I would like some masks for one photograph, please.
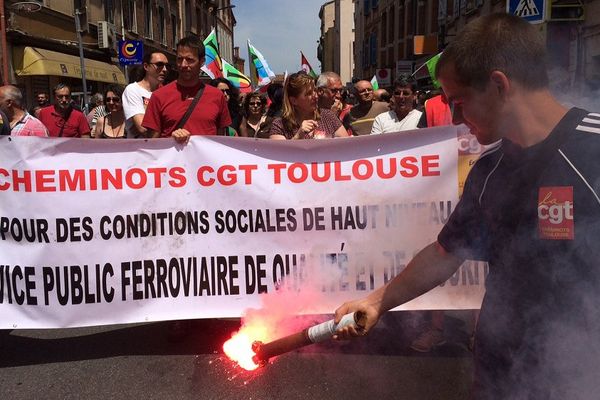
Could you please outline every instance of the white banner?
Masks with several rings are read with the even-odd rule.
[[[120,141],[2,137],[0,143],[0,328],[52,328],[192,318],[239,317],[247,309],[261,305],[261,293],[276,296],[276,288],[318,294],[302,308],[305,313],[331,313],[341,302],[363,296],[400,272],[417,250],[434,240],[458,200],[458,144],[456,127],[444,127],[403,133],[331,140],[277,141],[219,137],[193,137],[187,145],[175,145],[172,139]],[[467,262],[452,279],[428,294],[405,305],[401,309],[436,309],[479,308],[483,292],[484,266]]]

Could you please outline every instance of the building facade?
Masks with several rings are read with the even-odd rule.
[[[350,82],[352,78],[354,67],[354,0],[333,0],[327,2],[321,6],[319,13],[319,17],[321,21],[321,35],[317,52],[321,65],[321,71],[334,71],[340,75],[342,82]]]
[[[508,3],[504,0],[354,0],[355,35],[354,56],[354,77],[370,79],[379,69],[391,69],[392,81],[402,74],[414,74],[424,88],[430,87],[427,70],[419,67],[454,38],[457,32],[475,17],[495,12],[506,12]],[[547,0],[545,4],[546,10],[546,20],[538,25],[540,30],[546,37],[552,85],[560,89],[590,91],[595,87],[600,89],[600,0]]]
[[[354,67],[354,58],[353,54],[354,38],[354,4],[353,0],[335,0],[335,46],[337,50],[334,56],[334,71],[338,72],[341,78],[342,82],[350,83],[352,78]]]
[[[110,83],[125,84],[139,77],[139,67],[120,67],[117,55],[118,40],[123,39],[143,41],[143,52],[162,51],[174,64],[177,41],[186,35],[193,34],[205,38],[214,26],[219,27],[221,51],[226,59],[233,61],[233,31],[235,21],[229,0],[60,0],[28,1],[5,0],[3,9],[6,25],[2,43],[3,82],[18,85],[23,92],[28,106],[37,91],[49,92],[58,82],[70,83],[76,100],[83,104],[83,84],[75,17],[79,18],[88,95],[102,91]],[[37,3],[39,7],[30,6]]]
[[[321,64],[321,71],[334,71],[334,56],[336,52],[335,43],[335,28],[334,24],[335,18],[335,0],[331,0],[322,5],[319,12],[319,18],[321,22],[320,30],[321,34],[317,51],[317,57]]]

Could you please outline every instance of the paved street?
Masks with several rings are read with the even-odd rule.
[[[472,369],[471,354],[464,345],[468,339],[463,321],[447,316],[446,333],[449,343],[428,354],[418,354],[408,348],[409,338],[416,331],[400,312],[385,317],[369,337],[346,343],[328,342],[323,345],[314,345],[282,356],[266,367],[253,372],[245,372],[233,366],[220,352],[221,345],[239,326],[238,320],[196,320],[192,333],[183,343],[173,344],[166,341],[167,323],[155,323],[58,330],[36,330],[0,331],[0,399],[115,399],[136,398],[159,399],[366,399],[464,399],[468,397]]]

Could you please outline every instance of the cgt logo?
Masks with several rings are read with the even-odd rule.
[[[540,238],[556,240],[572,240],[574,237],[574,214],[573,189],[570,187],[542,187],[539,189],[538,202],[538,230]]]

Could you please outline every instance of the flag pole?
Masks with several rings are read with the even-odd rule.
[[[426,62],[425,62],[411,74],[411,77],[414,77],[417,72],[425,66],[426,66]]]
[[[417,72],[425,66],[426,66],[429,61],[438,56],[442,53],[441,52],[431,57],[425,62],[411,74],[411,77],[414,77]]]

